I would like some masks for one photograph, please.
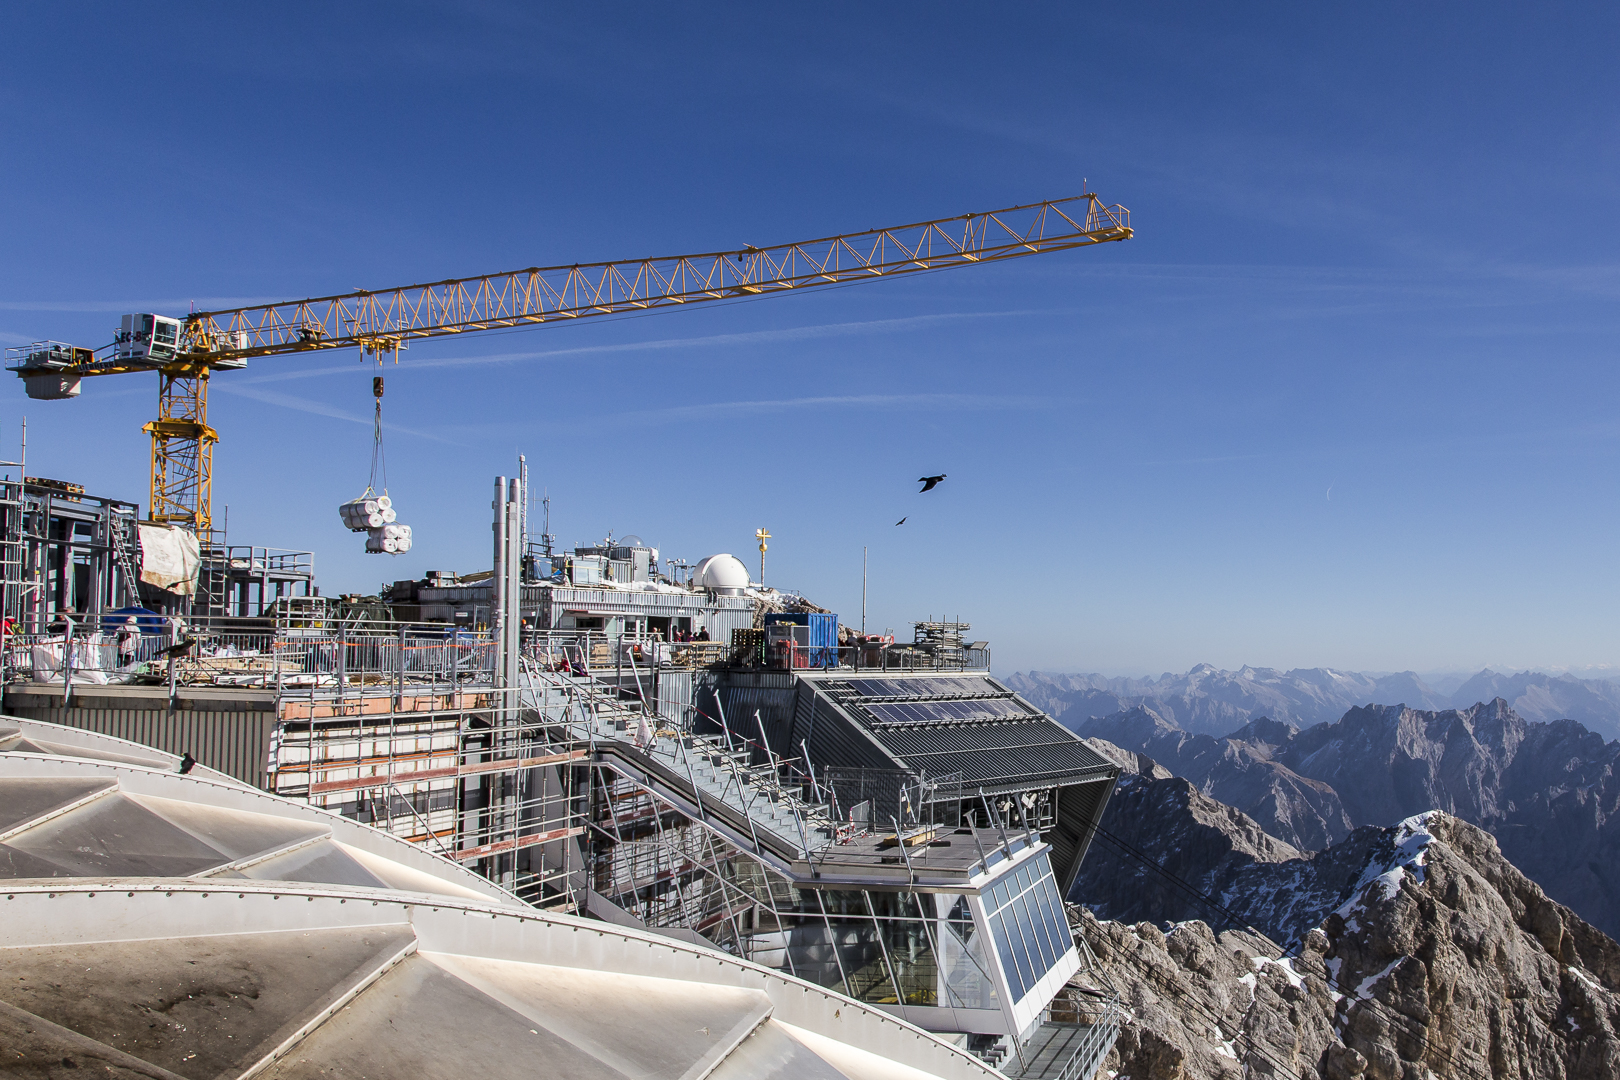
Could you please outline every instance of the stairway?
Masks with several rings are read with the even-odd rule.
[[[641,703],[621,701],[615,689],[586,676],[537,670],[524,666],[525,705],[546,716],[546,723],[563,723],[575,739],[617,743],[629,751],[651,758],[668,772],[687,781],[688,796],[702,806],[722,804],[744,819],[758,848],[762,833],[777,842],[771,846],[809,855],[831,843],[838,827],[830,807],[805,801],[795,788],[783,785],[775,767],[752,764],[749,750],[726,746],[722,738],[675,731],[662,726],[660,718],[643,713]],[[569,703],[561,717],[555,705],[547,707],[560,693]]]

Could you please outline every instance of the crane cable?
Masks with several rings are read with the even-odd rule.
[[[370,476],[367,489],[368,495],[375,491],[387,495],[386,467],[384,453],[382,423],[382,400],[384,392],[384,377],[378,374],[372,379],[375,402],[374,427],[374,441],[372,450]],[[379,356],[379,368],[382,363]]]

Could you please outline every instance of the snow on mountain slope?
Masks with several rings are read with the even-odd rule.
[[[1444,813],[1431,811],[1387,828],[1357,829],[1355,854],[1336,869],[1349,872],[1336,903],[1301,933],[1292,954],[1283,956],[1260,934],[1198,920],[1115,921],[1079,909],[1079,930],[1097,955],[1101,972],[1121,991],[1132,1013],[1105,1068],[1133,1080],[1236,1079],[1252,1076],[1384,1080],[1538,1077],[1592,1080],[1620,1075],[1620,945],[1547,896],[1505,859],[1490,834]],[[1326,879],[1317,863],[1348,843],[1308,859],[1283,860],[1222,900],[1261,913],[1276,874],[1294,863],[1291,872]],[[1253,857],[1267,852],[1240,829],[1224,847]],[[1174,783],[1136,778],[1136,789]],[[1291,916],[1271,915],[1273,923],[1303,917],[1297,909]],[[1196,830],[1179,835],[1180,844],[1198,836]]]

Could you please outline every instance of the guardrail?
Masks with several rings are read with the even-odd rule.
[[[290,637],[272,632],[234,633],[188,627],[177,641],[175,632],[124,635],[99,631],[7,635],[4,662],[7,678],[42,683],[85,685],[124,683],[157,683],[272,688],[360,685],[392,681],[412,684],[457,682],[487,677],[493,665],[493,644],[486,635],[459,634],[448,638],[374,634]]]
[[[333,627],[277,628],[266,619],[209,618],[186,622],[158,616],[136,616],[141,633],[125,634],[115,616],[74,616],[75,623],[63,631],[60,618],[51,632],[4,635],[4,679],[61,683],[65,668],[76,683],[168,681],[171,655],[178,685],[295,686],[371,683],[383,676],[406,682],[457,682],[492,671],[494,646],[491,634],[422,624],[344,630]],[[525,631],[522,654],[541,670],[600,676],[671,667],[692,670],[736,661],[732,645],[718,641],[666,642],[658,634],[610,636],[600,631],[546,631]],[[938,671],[989,670],[989,649],[967,649],[940,654],[898,645],[876,650],[842,645],[838,650],[839,668],[878,671]]]

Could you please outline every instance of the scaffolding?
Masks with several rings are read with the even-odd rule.
[[[202,547],[196,595],[192,607],[193,615],[209,617],[257,618],[271,616],[286,606],[282,600],[314,598],[315,565],[313,552],[248,545],[232,545],[224,543],[205,543]]]
[[[71,618],[99,615],[138,602],[138,572],[135,565],[137,503],[88,495],[78,485],[26,475],[26,436],[17,461],[0,461],[0,614],[8,621],[7,634],[38,633],[63,614]]]

